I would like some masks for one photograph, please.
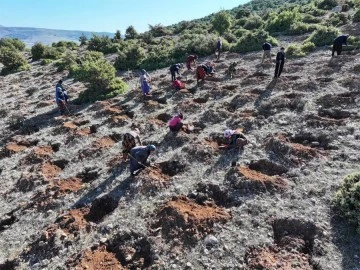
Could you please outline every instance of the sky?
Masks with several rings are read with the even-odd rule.
[[[133,25],[138,32],[143,32],[149,30],[149,25],[161,24],[165,26],[173,24],[185,20],[189,20],[201,18],[222,9],[230,9],[242,4],[249,2],[249,0],[181,0],[179,1],[167,0],[65,0],[0,0],[0,25],[4,26],[29,27],[68,30],[78,30],[100,32],[114,32],[119,29],[123,35],[128,26]]]

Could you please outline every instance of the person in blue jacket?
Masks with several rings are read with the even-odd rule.
[[[342,45],[348,46],[347,45],[347,40],[349,36],[349,34],[345,35],[341,35],[334,39],[333,44],[332,53],[332,57],[334,57],[335,50],[337,53],[337,55],[340,55],[342,51]]]
[[[134,176],[136,171],[140,169],[143,169],[149,165],[146,164],[147,160],[151,153],[155,151],[156,147],[153,145],[148,145],[146,146],[139,146],[133,147],[130,151],[129,158],[130,156],[130,172],[131,176]]]
[[[56,83],[55,99],[59,109],[61,115],[63,115],[65,112],[66,107],[65,107],[68,100],[68,96],[65,90],[62,85],[62,80],[59,80],[57,84]]]

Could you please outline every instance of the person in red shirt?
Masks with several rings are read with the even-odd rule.
[[[182,83],[180,80],[176,79],[178,80],[174,80],[173,83],[173,87],[177,90],[179,90],[185,88],[185,83]]]
[[[187,58],[186,65],[188,70],[192,70],[191,65],[193,62],[196,67],[196,61],[198,58],[199,57],[195,54],[193,55],[189,55]]]
[[[177,132],[182,128],[183,124],[182,122],[183,118],[183,114],[181,113],[179,113],[173,117],[169,122],[168,125],[170,129],[170,131],[175,132]]]

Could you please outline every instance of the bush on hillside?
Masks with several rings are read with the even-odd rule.
[[[59,60],[56,64],[58,68],[57,69],[59,72],[64,70],[68,70],[71,71],[73,65],[76,65],[76,55],[71,52],[67,51],[64,57]],[[70,73],[69,75],[71,75]]]
[[[251,10],[242,8],[243,9],[241,9],[236,13],[235,18],[238,19],[249,17],[251,14]]]
[[[52,47],[61,48],[65,48],[73,50],[77,49],[78,47],[77,43],[72,41],[60,41],[56,43],[54,43],[56,42],[52,43]]]
[[[232,18],[230,14],[228,12],[224,11],[219,11],[221,12],[216,13],[212,21],[213,29],[219,33],[219,35],[223,35],[223,33],[227,32],[230,28],[232,22]]]
[[[119,52],[114,65],[115,65],[116,69],[123,70],[134,69],[139,68],[142,63],[146,57],[144,48],[138,45],[134,45],[127,49],[127,50]]]
[[[337,6],[338,4],[339,3],[335,0],[322,0],[317,3],[317,7],[320,9],[327,10],[329,10]]]
[[[238,29],[234,31],[234,35],[238,38],[240,38],[249,32],[248,30],[241,28]]]
[[[100,36],[93,34],[92,38],[88,41],[88,50],[101,52],[105,54],[114,53],[118,52],[118,45],[117,43],[113,43],[111,39],[107,36],[103,35],[104,36]]]
[[[304,14],[302,20],[300,20],[304,23],[316,23],[314,24],[322,22],[322,18],[317,17],[310,14]]]
[[[312,42],[306,41],[308,42],[304,42],[301,46],[301,51],[306,52],[304,53],[308,53],[314,51],[316,48],[315,44]]]
[[[58,48],[47,46],[45,46],[45,49],[41,58],[47,59],[51,59],[54,60],[59,59],[64,51],[64,48],[60,47]]]
[[[352,22],[360,22],[360,9],[357,9],[353,16],[352,20],[354,21]]]
[[[247,19],[243,27],[244,29],[251,30],[258,29],[263,26],[264,22],[260,16],[256,15],[255,15],[248,18]]]
[[[168,35],[172,35],[172,32],[167,28],[161,24],[151,25],[149,23],[149,30],[150,34],[154,37],[159,37]]]
[[[86,45],[88,40],[87,36],[86,36],[83,32],[79,38],[80,46],[85,45]]]
[[[300,22],[295,22],[295,23],[291,25],[289,31],[287,32],[291,35],[299,35],[307,33],[312,32],[318,29],[318,25],[314,24],[308,24]]]
[[[355,174],[347,175],[344,179],[343,183],[339,190],[336,193],[334,199],[334,203],[336,207],[339,211],[340,215],[347,219],[348,221],[356,227],[358,232],[360,233],[360,173],[353,173]]]
[[[18,51],[23,51],[25,48],[25,43],[20,40],[16,38],[1,38],[0,41],[0,47],[7,47],[13,49],[20,50]]]
[[[31,49],[32,59],[34,61],[38,60],[42,58],[45,50],[45,45],[44,45],[40,43],[35,43],[32,47]]]
[[[52,62],[52,60],[50,59],[44,59],[39,63],[44,66],[47,65],[51,64]]]
[[[138,37],[138,33],[132,25],[131,25],[126,29],[125,34],[125,38],[126,40],[133,39],[137,38]]]
[[[332,13],[329,18],[327,22],[330,25],[335,26],[339,26],[344,25],[348,23],[351,17],[349,17],[351,16],[344,13]]]
[[[308,41],[314,43],[317,47],[321,46],[328,45],[332,44],[333,40],[337,37],[339,33],[338,29],[331,27],[320,27],[312,33],[305,41],[306,42]]]
[[[2,70],[1,71],[1,75],[7,75],[7,74],[16,72],[26,70],[30,67],[29,66],[25,58],[18,50],[14,50],[8,47],[0,47],[0,61],[4,66]]]
[[[269,20],[267,22],[266,26],[266,30],[270,32],[270,33],[279,32],[283,32],[289,30],[291,25],[300,20],[301,18],[301,14],[296,10],[288,11],[290,10],[285,10],[278,14],[276,13],[271,13]]]
[[[127,86],[125,83],[115,76],[116,71],[115,68],[102,57],[98,59],[98,55],[91,52],[85,55],[81,60],[81,64],[72,66],[71,74],[78,80],[87,83],[88,89],[79,95],[79,101],[84,102],[100,100],[115,96],[124,92],[125,92]]]
[[[237,41],[237,36],[235,34],[228,32],[224,34],[223,37],[228,43],[232,43]]]
[[[262,48],[262,44],[266,41],[270,42],[273,46],[277,46],[279,44],[277,40],[273,37],[270,36],[269,33],[263,30],[259,30],[254,32],[250,32],[250,31],[243,35],[233,47],[231,47],[230,51],[239,53],[243,53],[253,51],[261,50]]]
[[[286,57],[289,58],[293,58],[304,57],[306,55],[297,44],[289,44],[286,49]]]

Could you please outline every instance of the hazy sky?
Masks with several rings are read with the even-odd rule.
[[[164,25],[170,25],[185,20],[200,18],[223,9],[230,9],[244,3],[249,2],[249,0],[182,0],[178,1],[168,0],[102,0],[0,0],[0,25],[6,26],[33,27],[55,29],[114,32],[118,29],[124,34],[126,29],[129,25],[133,25],[138,32],[143,32],[149,29],[148,24],[154,25],[160,23]]]

